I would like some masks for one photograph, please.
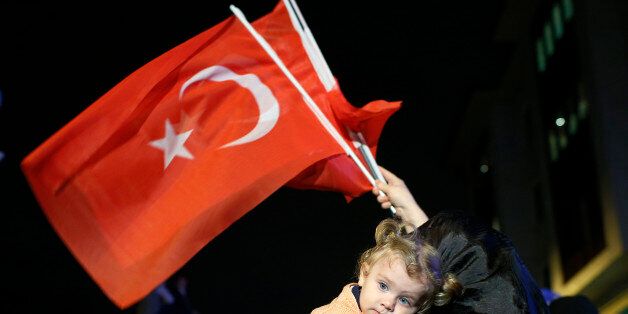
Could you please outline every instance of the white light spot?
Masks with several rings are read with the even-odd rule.
[[[565,119],[562,117],[560,117],[555,120],[555,124],[559,127],[562,127],[565,123]]]
[[[485,164],[482,164],[480,167],[480,172],[483,173],[487,173],[489,169],[489,166]]]

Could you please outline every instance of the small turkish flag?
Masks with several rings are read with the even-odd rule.
[[[324,62],[311,41],[299,34],[296,28],[301,27],[297,21],[297,14],[291,15],[286,6],[284,1],[280,1],[272,12],[257,20],[252,24],[255,28],[273,48],[282,61],[312,98],[327,118],[343,137],[357,156],[361,155],[352,143],[352,140],[347,128],[354,132],[363,134],[372,153],[375,157],[380,135],[388,118],[400,108],[401,102],[389,102],[381,100],[371,102],[361,108],[354,107],[346,100],[340,89],[337,81],[332,77],[326,76],[321,66]],[[314,189],[336,191],[345,194],[347,200],[359,196],[372,189],[372,185],[349,156],[343,154],[329,157],[311,166],[288,183],[290,187],[305,189]]]
[[[167,52],[131,74],[28,155],[22,162],[22,169],[51,224],[79,262],[114,303],[123,308],[135,303],[182,266],[208,242],[297,174],[317,161],[343,152],[306,106],[297,90],[238,20],[232,17]]]

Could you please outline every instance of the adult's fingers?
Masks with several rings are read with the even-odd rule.
[[[381,194],[377,196],[377,201],[381,203],[388,202],[390,202],[390,200],[387,195],[383,194]]]
[[[398,182],[403,181],[399,178],[394,174],[385,168],[381,166],[379,166],[381,172],[385,179],[390,183],[394,184]]]
[[[388,193],[389,191],[389,185],[387,183],[380,181],[382,180],[377,180],[375,181],[377,188],[377,190],[379,190],[385,193]]]

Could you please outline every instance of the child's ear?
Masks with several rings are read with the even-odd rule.
[[[368,275],[369,269],[369,265],[366,263],[362,263],[360,267],[359,277],[358,284],[359,286],[363,286],[365,280]]]

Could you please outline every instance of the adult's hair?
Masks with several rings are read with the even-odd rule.
[[[430,245],[421,240],[416,232],[408,233],[405,231],[408,224],[392,219],[385,219],[378,224],[375,233],[375,246],[367,250],[361,255],[358,265],[358,272],[362,271],[362,266],[367,265],[372,266],[381,259],[394,257],[398,257],[405,263],[408,276],[421,282],[426,286],[426,291],[420,298],[418,302],[419,306],[419,313],[427,311],[433,302],[433,296],[435,291],[440,287],[441,283],[438,256],[436,250]]]
[[[436,313],[550,313],[538,287],[524,265],[511,241],[503,234],[461,212],[441,212],[428,220],[418,231],[423,239],[437,249],[441,263],[440,268],[444,278],[441,290],[436,292],[431,312]]]

